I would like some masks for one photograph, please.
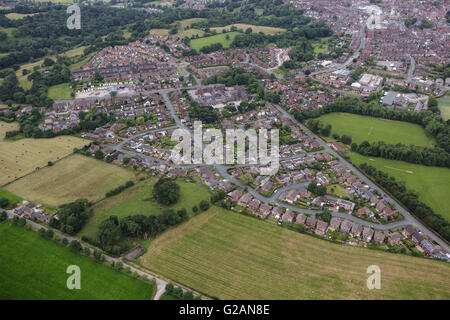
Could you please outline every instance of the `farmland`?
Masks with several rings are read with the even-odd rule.
[[[33,139],[29,138],[12,141],[0,141],[0,186],[12,181],[34,171],[37,166],[42,167],[47,165],[48,161],[55,161],[72,153],[74,147],[79,148],[87,144],[87,140],[69,136],[61,136],[49,139]],[[5,122],[0,122],[1,125]]]
[[[211,30],[215,30],[216,32],[221,33],[223,29],[224,30],[230,31],[231,27],[233,26],[237,28],[239,30],[240,30],[244,31],[251,27],[253,33],[257,33],[261,32],[269,35],[278,34],[286,31],[286,29],[282,28],[271,27],[263,26],[259,26],[248,24],[243,24],[237,23],[239,24],[226,25],[228,26],[221,27],[217,27],[211,28]]]
[[[0,299],[37,299],[41,300],[56,299],[152,299],[154,289],[152,285],[148,284],[95,262],[89,258],[73,252],[59,244],[43,238],[35,232],[20,227],[9,222],[0,224],[0,267],[2,271],[0,275]],[[66,285],[67,277],[66,270],[69,265],[78,265],[81,270],[81,290],[69,290]]]
[[[418,193],[419,199],[428,205],[434,210],[450,221],[450,197],[448,197],[448,193],[450,185],[450,169],[446,168],[424,166],[400,161],[368,157],[354,153],[350,157],[352,162],[358,165],[364,162],[396,178],[397,181],[404,181],[407,188],[414,190]]]
[[[353,141],[359,144],[364,141],[372,142],[381,141],[394,144],[401,143],[408,145],[412,144],[418,146],[424,146],[429,147],[436,142],[433,137],[428,136],[423,128],[418,125],[405,122],[389,120],[345,113],[330,113],[317,118],[325,124],[331,124],[332,128],[331,132],[341,135],[345,134],[351,136]]]
[[[0,121],[0,144],[5,137],[6,132],[11,131],[18,130],[19,128],[19,126],[17,122],[11,122],[11,123]]]
[[[178,202],[171,206],[167,206],[161,205],[152,199],[152,193],[153,185],[157,182],[157,178],[152,178],[138,183],[134,186],[113,197],[105,199],[95,205],[93,214],[82,231],[82,235],[94,236],[98,226],[101,222],[110,216],[115,215],[120,218],[132,215],[142,214],[145,215],[153,215],[160,214],[163,210],[168,209],[178,210],[185,207],[189,214],[192,212],[192,206],[197,205],[202,200],[209,200],[209,193],[201,186],[192,183],[188,183],[181,181],[176,181],[180,187],[180,198]]]
[[[198,51],[205,46],[206,46],[217,43],[222,43],[223,47],[225,48],[229,48],[235,36],[239,34],[239,32],[230,32],[228,33],[215,35],[191,40],[189,43],[190,47]],[[229,37],[229,39],[226,39],[227,34]]]
[[[81,198],[86,198],[92,201],[97,201],[104,197],[106,192],[123,184],[129,180],[134,180],[134,173],[129,170],[91,158],[76,154],[57,162],[52,166],[41,169],[8,185],[5,189],[29,200],[53,206],[57,206]]]
[[[449,265],[440,262],[354,247],[339,245],[288,230],[272,224],[214,207],[176,228],[165,233],[151,243],[148,251],[140,260],[144,266],[174,280],[221,299],[450,299]],[[380,266],[382,279],[381,290],[368,290],[366,286],[367,275],[366,271],[367,267],[374,264]]]

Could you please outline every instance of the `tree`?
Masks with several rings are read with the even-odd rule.
[[[69,246],[71,250],[76,251],[81,251],[82,247],[79,241],[75,240],[73,240],[71,241]]]
[[[193,206],[192,210],[194,214],[197,214],[199,210],[197,206],[195,206],[197,205]]]
[[[174,288],[173,284],[169,283],[167,283],[165,288],[166,292],[166,294],[167,294],[171,295],[173,292]]]
[[[194,296],[192,292],[188,291],[187,291],[183,293],[183,300],[194,300]]]
[[[344,134],[343,136],[342,134],[341,141],[345,144],[350,145],[352,142],[352,137]]]
[[[209,202],[205,201],[207,200],[202,200],[199,204],[199,206],[200,210],[204,211],[208,210],[210,206]]]
[[[6,208],[9,204],[9,200],[6,198],[0,198],[0,208]]]
[[[249,173],[245,173],[247,174],[243,174],[240,178],[239,176],[239,180],[243,183],[249,185],[253,180],[253,176]]]
[[[156,200],[158,202],[165,205],[171,205],[175,203],[179,200],[180,194],[180,188],[178,184],[173,180],[169,178],[160,178],[153,188],[153,196]]]
[[[94,155],[96,159],[102,160],[104,156],[103,152],[101,150],[97,150]]]

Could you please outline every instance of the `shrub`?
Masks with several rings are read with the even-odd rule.
[[[208,201],[204,200],[202,200],[199,204],[199,208],[203,211],[205,211],[209,209],[210,205]]]
[[[70,249],[72,249],[74,251],[81,251],[82,247],[79,241],[75,240],[72,240],[70,243]]]
[[[68,242],[67,238],[63,238],[62,240],[62,244],[66,246],[67,246],[69,242]]]
[[[174,289],[174,288],[173,284],[169,283],[168,283],[165,288],[167,294],[172,294]]]

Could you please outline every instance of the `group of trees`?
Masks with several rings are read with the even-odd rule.
[[[175,287],[173,284],[169,283],[168,283],[165,288],[166,291],[165,292],[166,295],[171,295],[180,299],[185,300],[201,300],[201,298],[197,296],[196,298],[191,291],[183,291],[181,287]]]
[[[87,199],[82,198],[70,203],[61,205],[56,213],[57,219],[54,217],[51,218],[49,222],[49,226],[60,230],[70,235],[74,235],[79,232],[84,225],[88,218],[90,214],[89,208],[90,204]]]
[[[318,185],[316,181],[311,181],[313,182],[310,182],[307,188],[308,191],[317,196],[323,196],[326,194],[327,190],[326,186],[322,185]]]
[[[179,201],[180,193],[180,187],[173,179],[165,177],[161,177],[156,183],[153,188],[153,196],[156,200],[158,202],[165,205],[170,205],[174,204]]]
[[[306,122],[306,126],[313,132],[320,135],[328,137],[330,135],[332,127],[330,124],[325,124],[323,123],[319,120],[314,119],[310,119]]]
[[[419,219],[442,236],[445,240],[450,241],[450,224],[440,215],[436,213],[428,206],[419,200],[419,197],[417,193],[411,190],[407,190],[403,182],[396,181],[394,177],[390,177],[385,173],[376,169],[375,167],[363,163],[359,166],[366,174],[370,176],[380,185],[391,193],[396,198],[401,202]]]
[[[131,181],[127,181],[124,185],[121,185],[118,187],[109,191],[106,193],[106,197],[110,197],[120,193],[124,190],[134,185],[134,182],[130,180]]]

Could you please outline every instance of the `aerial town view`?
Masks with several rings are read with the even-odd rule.
[[[157,306],[157,300],[172,300],[175,315],[270,315],[270,303],[210,309],[222,300],[282,301],[327,300],[450,300],[450,3],[445,0],[141,0],[0,0],[0,300],[146,300]]]

